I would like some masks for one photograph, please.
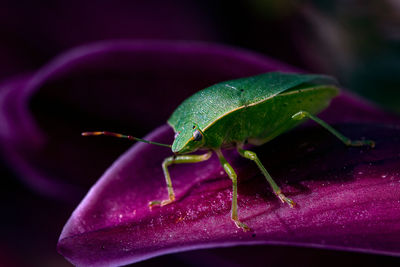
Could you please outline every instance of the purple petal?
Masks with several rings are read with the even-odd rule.
[[[376,148],[347,148],[331,135],[315,125],[299,128],[255,149],[268,170],[283,187],[283,191],[299,204],[295,209],[291,209],[278,201],[253,163],[240,158],[234,151],[224,151],[227,157],[239,174],[239,218],[252,228],[253,232],[245,232],[235,227],[230,218],[231,192],[231,182],[221,168],[215,156],[208,162],[171,167],[171,174],[178,201],[170,205],[150,211],[147,206],[148,201],[167,197],[164,181],[160,165],[163,159],[170,154],[166,149],[138,143],[116,161],[90,191],[68,221],[61,234],[58,246],[59,252],[75,265],[117,265],[130,263],[163,254],[200,248],[249,244],[284,244],[341,249],[400,255],[400,127],[375,123],[336,123],[335,127],[350,137],[367,137],[376,140]],[[162,126],[149,135],[148,139],[163,142],[171,142],[174,132],[167,126]],[[350,112],[358,103],[348,107],[345,100],[341,108]],[[327,117],[333,116],[335,112],[330,109],[323,115]]]

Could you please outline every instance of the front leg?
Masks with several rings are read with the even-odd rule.
[[[163,206],[171,203],[175,200],[175,196],[170,176],[168,169],[168,165],[169,166],[173,164],[189,163],[193,163],[205,161],[209,159],[213,153],[210,151],[202,155],[175,155],[167,158],[163,161],[162,166],[167,186],[168,194],[169,198],[165,200],[159,201],[160,200],[154,201],[150,201],[149,203],[149,207],[150,209],[154,206],[158,205]]]

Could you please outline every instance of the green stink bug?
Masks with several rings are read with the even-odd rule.
[[[171,148],[174,155],[165,159],[162,164],[169,198],[161,201],[152,201],[148,204],[150,208],[157,205],[163,206],[175,202],[175,196],[168,168],[171,164],[192,163],[206,161],[211,157],[212,151],[216,153],[223,168],[232,181],[233,186],[231,218],[238,227],[246,231],[250,228],[238,219],[237,194],[237,175],[232,167],[223,156],[220,148],[236,148],[240,155],[255,162],[267,180],[276,196],[283,202],[293,207],[296,203],[285,196],[253,151],[243,149],[243,144],[261,145],[293,128],[306,119],[311,119],[340,139],[346,146],[359,146],[368,145],[374,148],[374,142],[370,140],[362,140],[352,141],[334,129],[315,115],[327,107],[331,99],[338,94],[335,80],[329,76],[319,75],[293,74],[276,72],[272,72],[263,74],[219,83],[198,92],[185,100],[173,113],[167,122],[175,130],[175,138],[172,145],[157,143],[130,136],[109,132],[85,132],[81,135],[107,135],[139,141]],[[208,151],[201,155],[194,155],[188,154],[200,149]]]

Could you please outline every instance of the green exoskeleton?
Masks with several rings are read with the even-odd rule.
[[[362,140],[352,141],[334,129],[315,115],[327,107],[332,99],[338,94],[335,80],[329,76],[319,75],[294,74],[275,72],[271,72],[255,76],[222,82],[202,90],[187,98],[173,113],[167,122],[175,130],[175,138],[172,145],[160,144],[130,136],[108,132],[86,132],[82,135],[108,135],[136,140],[153,144],[171,147],[174,155],[165,159],[162,165],[167,186],[168,196],[165,200],[150,201],[149,208],[158,205],[162,206],[175,202],[175,196],[169,172],[168,167],[174,164],[203,162],[211,157],[212,152],[216,153],[223,168],[232,181],[233,188],[231,214],[231,218],[236,226],[246,231],[250,228],[239,220],[237,201],[237,176],[234,169],[224,157],[221,148],[236,148],[240,155],[255,162],[276,195],[283,202],[294,208],[295,202],[284,195],[280,188],[270,175],[254,152],[243,148],[243,144],[261,145],[298,125],[306,119],[311,119],[323,127],[342,141],[346,146],[361,146],[366,145],[374,147],[374,142],[370,140]],[[199,149],[207,152],[201,155],[191,155],[191,153]]]

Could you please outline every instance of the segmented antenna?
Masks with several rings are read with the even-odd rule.
[[[166,144],[164,144],[156,142],[146,140],[128,135],[123,135],[123,134],[105,131],[95,131],[93,132],[82,132],[81,136],[98,136],[100,135],[111,136],[119,138],[125,138],[131,140],[138,141],[146,143],[160,146],[167,147],[171,148],[173,146]]]

